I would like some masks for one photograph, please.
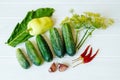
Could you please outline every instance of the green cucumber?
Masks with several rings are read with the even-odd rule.
[[[42,59],[33,45],[31,41],[26,41],[25,45],[26,47],[27,53],[29,57],[33,64],[37,65],[38,66],[42,64]]]
[[[67,54],[70,56],[71,56],[75,55],[76,51],[76,49],[74,39],[72,34],[72,30],[70,25],[68,23],[64,23],[62,26],[62,32],[65,44]]]
[[[18,61],[22,68],[27,69],[30,67],[30,63],[27,59],[25,55],[19,47],[16,51],[16,56]]]
[[[36,38],[36,40],[39,50],[40,51],[42,56],[45,61],[49,62],[53,60],[53,56],[51,51],[47,43],[42,35],[37,35]]]
[[[60,35],[57,29],[55,28],[51,28],[50,31],[50,38],[54,52],[56,55],[57,56],[61,58],[62,57],[65,55],[65,50],[64,43],[61,36]]]

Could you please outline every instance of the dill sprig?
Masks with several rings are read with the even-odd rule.
[[[92,35],[93,32],[97,29],[105,29],[114,23],[114,20],[110,18],[105,18],[107,17],[102,16],[98,13],[88,12],[84,12],[84,13],[80,15],[73,12],[75,10],[72,10],[71,13],[72,13],[72,17],[67,17],[63,20],[61,24],[68,23],[72,26],[70,27],[73,27],[77,32],[76,31],[77,36],[78,34],[78,30],[82,31],[80,30],[86,30],[86,31],[81,39],[76,46],[78,50],[79,49],[81,48],[81,47],[90,35]],[[76,35],[76,39],[78,39],[78,36],[77,37]]]

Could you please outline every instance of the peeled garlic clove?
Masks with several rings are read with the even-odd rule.
[[[49,69],[48,71],[51,72],[55,72],[57,69],[57,67],[55,63],[52,63],[52,64]]]
[[[61,72],[65,71],[66,69],[67,71],[68,65],[59,63],[58,66],[58,70]]]

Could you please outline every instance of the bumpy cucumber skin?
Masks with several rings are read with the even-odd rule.
[[[62,26],[62,32],[65,44],[67,54],[70,56],[71,56],[75,55],[76,51],[76,49],[74,39],[72,34],[72,30],[69,24],[68,23],[64,23]]]
[[[33,45],[31,41],[26,41],[25,45],[26,47],[27,53],[29,57],[33,64],[36,64],[34,65],[38,66],[42,64],[42,60],[37,51]]]
[[[36,40],[39,50],[40,51],[42,56],[45,61],[49,62],[53,60],[53,56],[51,51],[47,43],[42,35],[37,35],[36,38]]]
[[[56,56],[60,58],[64,57],[65,53],[65,48],[63,40],[58,31],[56,28],[51,28],[49,32],[50,34],[50,38],[54,52],[56,55]]]
[[[18,61],[22,68],[27,69],[30,67],[30,63],[25,56],[25,55],[19,47],[16,51],[16,57]]]

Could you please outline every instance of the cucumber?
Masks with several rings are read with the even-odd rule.
[[[27,69],[30,67],[30,63],[29,62],[25,56],[25,55],[19,47],[16,51],[16,56],[18,61],[22,68]]]
[[[42,56],[45,61],[49,62],[53,60],[53,56],[51,51],[47,43],[42,35],[37,35],[36,38],[36,40],[39,50],[40,51]]]
[[[71,56],[75,55],[76,51],[76,49],[74,39],[72,34],[72,30],[70,25],[68,23],[64,23],[62,26],[62,33],[64,40],[67,54],[70,56]]]
[[[55,28],[51,28],[49,32],[50,34],[50,38],[54,52],[56,55],[57,56],[60,58],[64,56],[65,54],[65,50],[64,43],[61,36],[60,35],[57,29]]]
[[[38,66],[42,64],[42,59],[33,45],[31,41],[26,41],[25,44],[27,52],[28,55],[33,64],[37,65]]]

